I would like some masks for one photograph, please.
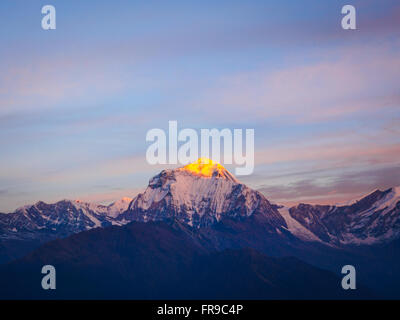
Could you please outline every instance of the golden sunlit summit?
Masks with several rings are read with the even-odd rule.
[[[179,169],[190,173],[204,177],[224,177],[230,180],[236,180],[231,173],[224,168],[221,164],[208,158],[199,158],[198,160]]]

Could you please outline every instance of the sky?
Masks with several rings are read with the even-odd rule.
[[[166,167],[148,165],[145,156],[147,147],[146,132],[153,128],[168,129],[168,121],[177,119],[179,128],[253,128],[255,132],[255,169],[252,175],[238,177],[241,181],[262,192],[273,202],[285,204],[306,203],[340,203],[357,198],[376,189],[385,189],[400,184],[400,2],[395,0],[331,1],[308,0],[304,1],[234,1],[73,1],[1,0],[0,5],[0,212],[11,212],[20,206],[38,201],[53,202],[64,198],[107,203],[126,196],[132,197],[145,188],[150,178]],[[341,7],[350,3],[356,8],[357,30],[342,30]],[[41,8],[49,3],[56,8],[56,30],[43,30]]]

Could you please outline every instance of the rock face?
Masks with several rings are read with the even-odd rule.
[[[301,204],[288,209],[291,218],[297,221],[302,227],[310,232],[323,242],[335,245],[368,245],[389,242],[399,238],[400,234],[400,186],[383,191],[378,190],[355,202],[349,205],[341,206],[328,206]]]
[[[223,167],[210,161],[205,163],[200,158],[199,162],[174,170],[165,170],[150,180],[149,184],[144,193],[138,195],[130,205],[127,211],[119,217],[120,220],[131,221],[158,221],[168,219],[173,217],[184,223],[197,228],[209,225],[219,221],[223,217],[228,217],[242,219],[255,214],[263,215],[275,228],[286,227],[285,221],[279,213],[262,194],[249,188],[237,180]]]
[[[27,240],[31,239],[44,238],[64,237],[69,235],[75,233],[98,227],[104,227],[116,224],[121,226],[121,223],[114,218],[127,209],[132,199],[125,198],[108,206],[98,205],[79,201],[63,200],[53,204],[48,204],[40,201],[33,205],[28,205],[17,209],[14,213],[4,214],[0,214],[0,239]]]

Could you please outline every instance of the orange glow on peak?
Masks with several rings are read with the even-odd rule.
[[[212,177],[215,172],[223,172],[227,170],[220,164],[219,163],[207,158],[199,158],[198,160],[194,162],[183,167],[182,170],[188,171],[192,173],[207,177]]]

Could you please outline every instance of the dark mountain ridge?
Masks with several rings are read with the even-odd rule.
[[[146,223],[134,222],[122,227],[113,227],[92,230],[73,235],[65,239],[52,241],[25,257],[0,267],[0,298],[5,299],[169,299],[305,299],[373,298],[373,294],[362,286],[356,291],[351,292],[342,290],[340,286],[340,278],[333,273],[314,267],[295,258],[273,258],[253,249],[241,249],[211,250],[208,244],[204,244],[200,236],[192,234],[195,230],[176,221]],[[55,265],[57,272],[57,289],[46,291],[40,288],[41,274],[41,267],[47,264]]]

